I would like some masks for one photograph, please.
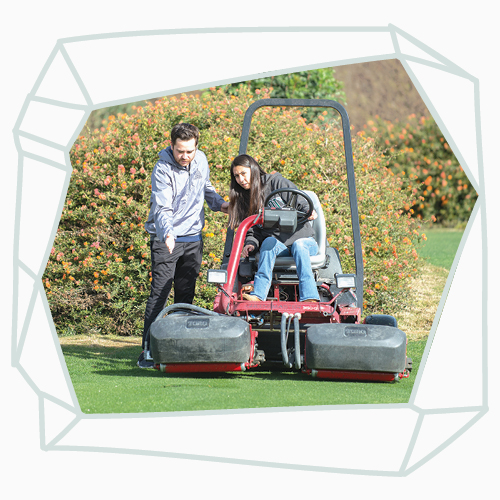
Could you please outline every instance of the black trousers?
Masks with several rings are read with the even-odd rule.
[[[152,274],[151,291],[146,306],[142,344],[143,349],[149,327],[164,307],[173,285],[174,289],[174,303],[185,303],[192,304],[194,298],[196,281],[201,266],[203,247],[203,241],[189,242],[177,242],[171,255],[163,241],[150,241]]]

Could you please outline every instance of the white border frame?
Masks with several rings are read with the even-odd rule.
[[[487,299],[487,249],[478,83],[476,79],[422,43],[393,26],[376,28],[247,28],[176,30],[112,34],[65,39],[58,41],[21,111],[14,133],[19,156],[19,167],[14,256],[14,305],[12,343],[12,362],[39,397],[41,447],[45,450],[92,451],[171,457],[315,471],[376,475],[405,476],[416,470],[460,436],[487,412],[486,327]],[[102,107],[269,75],[391,58],[400,59],[479,194],[479,198],[453,265],[430,335],[411,398],[407,405],[357,405],[346,407],[329,406],[306,408],[230,410],[207,412],[177,412],[173,414],[97,416],[82,414],[73,390],[50,314],[41,279],[57,228],[72,168],[69,159],[69,150],[91,111]],[[231,39],[241,34],[291,34],[297,39],[306,36],[310,42],[318,36],[319,44],[331,38],[333,48],[336,41],[363,38],[372,40],[361,49],[346,43],[355,54],[341,55],[346,49],[327,49],[314,64],[286,65],[290,54],[282,54],[282,58],[246,60],[245,67],[255,69],[247,73],[240,69],[227,79],[227,68],[220,67],[202,72],[205,80],[186,87],[181,75],[170,75],[167,88],[156,81],[157,91],[138,92],[113,100],[106,100],[87,88],[96,88],[85,64],[85,55],[99,49],[99,45],[112,42],[114,50],[128,50],[131,37],[136,42],[143,37],[153,39],[160,53],[170,46],[172,37],[180,35],[194,41],[201,35],[227,36]],[[462,400],[451,400],[437,406],[429,406],[423,391],[425,374],[440,363],[431,357],[431,345],[447,335],[446,326],[438,322],[445,309],[454,307],[445,299],[455,286],[454,275],[459,273],[471,231],[480,232],[482,315],[483,321],[480,337],[474,341],[479,345],[478,355],[471,363],[481,377]],[[260,422],[269,427],[270,434],[284,424],[273,419],[285,413],[291,429],[306,417],[317,422],[310,431],[319,458],[308,458],[311,443],[304,443],[294,454],[260,451],[251,459],[247,450],[240,452],[230,443],[241,421]],[[429,69],[450,75],[472,85],[472,94],[462,100],[472,102],[475,145],[455,140],[453,126],[456,118],[447,111],[438,113],[440,95],[433,88],[423,87],[419,79]],[[31,254],[26,250],[28,214],[32,213],[32,203],[42,207],[43,199],[28,199],[30,174],[37,166],[43,169],[59,196],[58,207],[51,207],[53,223],[49,231],[45,231],[40,254],[24,258]],[[143,439],[143,418],[149,418],[148,426],[167,430],[175,421],[175,428],[191,431],[192,417],[196,417],[200,429],[199,440],[206,441],[186,451],[182,441],[169,440],[150,443]],[[358,415],[376,423],[380,430],[389,432],[394,425],[386,423],[404,416],[400,431],[403,439],[392,444],[387,452],[368,448],[380,445],[374,435],[373,442],[356,427]],[[61,87],[50,88],[47,84],[61,56],[78,89],[69,100],[60,100],[50,92],[61,92]],[[67,120],[74,125],[74,132],[42,129],[37,121],[42,109],[55,113],[68,110]],[[336,444],[338,448],[324,453],[321,449],[325,428],[332,424],[351,436],[353,441]],[[32,362],[29,351],[41,346],[46,358],[57,359],[56,363],[47,365],[43,374]],[[210,440],[201,430],[208,424],[224,433],[225,439]],[[363,461],[349,451],[362,444],[366,448]],[[109,83],[111,93],[116,82],[111,79],[98,82],[103,90]],[[66,89],[71,88],[71,81],[52,79],[66,84]],[[39,325],[43,314],[46,320],[45,329]],[[125,421],[128,432],[119,432]],[[444,421],[447,432],[438,431]],[[40,342],[49,335],[53,342]],[[390,43],[393,51],[382,51]],[[150,89],[153,76],[146,81]],[[331,438],[340,439],[333,431]],[[458,350],[457,355],[470,354]]]

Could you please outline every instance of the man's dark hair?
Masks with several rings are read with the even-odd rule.
[[[177,139],[184,141],[188,141],[194,138],[197,147],[198,143],[199,137],[199,131],[197,127],[193,125],[186,123],[179,123],[172,128],[170,136],[172,145],[175,145]]]

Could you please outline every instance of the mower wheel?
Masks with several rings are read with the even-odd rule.
[[[393,316],[389,315],[377,314],[373,314],[375,315],[370,315],[366,317],[365,322],[365,324],[371,324],[388,326],[397,327],[397,321]]]
[[[409,357],[407,357],[406,360],[406,364],[405,369],[411,372],[412,368],[412,359]]]

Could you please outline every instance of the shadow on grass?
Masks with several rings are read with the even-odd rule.
[[[199,373],[163,373],[153,369],[142,369],[136,366],[138,354],[137,346],[112,346],[67,344],[62,346],[68,368],[82,411],[86,413],[123,413],[164,412],[210,410],[226,410],[248,408],[270,408],[362,404],[399,404],[408,402],[426,341],[409,342],[408,350],[415,366],[410,376],[396,383],[391,382],[327,380],[317,379],[301,372],[263,367],[243,372]]]
[[[284,381],[304,381],[317,380],[309,375],[297,370],[287,370],[278,363],[254,368],[244,372],[239,371],[231,372],[164,373],[152,368],[140,368],[136,365],[138,356],[137,346],[129,347],[122,347],[91,345],[67,345],[61,347],[68,365],[77,364],[86,371],[95,375],[119,377],[152,378],[164,378],[168,380],[199,380],[203,381],[212,380],[234,380],[250,377],[255,380]],[[413,369],[410,376],[415,378],[421,355],[417,355],[417,360],[413,352]],[[358,381],[345,381],[352,384],[387,384],[387,382],[369,381]]]
[[[296,371],[286,371],[277,367],[257,367],[245,372],[236,371],[232,372],[182,373],[164,373],[152,368],[140,368],[136,365],[138,356],[137,348],[93,345],[89,346],[75,345],[62,346],[63,353],[68,363],[71,361],[86,367],[92,373],[96,375],[126,377],[163,377],[167,379],[211,380],[209,379],[230,380],[241,377],[249,377],[273,380],[290,380],[291,376],[305,381],[311,377]]]

